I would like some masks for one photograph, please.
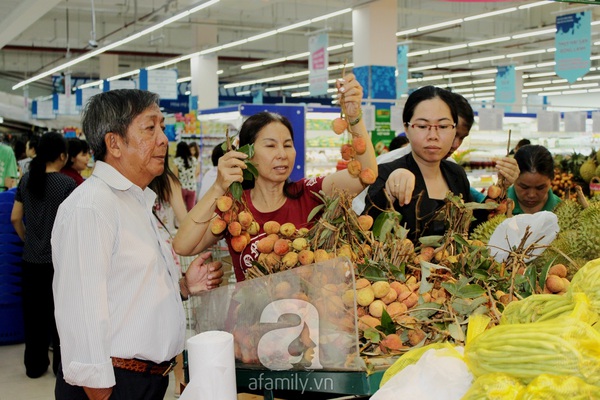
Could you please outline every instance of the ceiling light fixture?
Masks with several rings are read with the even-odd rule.
[[[417,28],[417,31],[420,32],[428,30],[431,30],[452,25],[457,25],[463,22],[462,18],[458,19],[443,22],[430,25]],[[397,33],[396,36],[400,36]]]
[[[511,7],[509,8],[495,11],[481,14],[464,18],[464,21],[472,21],[478,19],[490,17],[503,14],[512,12],[517,11],[517,7]]]
[[[489,44],[507,41],[511,39],[511,38],[512,37],[508,36],[506,37],[502,37],[485,40],[468,43],[468,46],[471,47],[479,46]]]
[[[535,31],[528,32],[520,34],[513,35],[512,38],[513,40],[518,39],[526,38],[530,37],[543,35],[548,34],[552,34],[556,33],[556,28],[552,28],[550,29],[546,29]]]
[[[98,55],[135,40],[159,29],[165,26],[219,2],[221,0],[210,0],[202,4],[189,10],[184,11],[159,23],[132,35],[110,44],[87,53],[77,58],[49,70],[41,73],[33,77],[20,82],[12,87],[12,90],[15,90],[26,85],[65,69]]]

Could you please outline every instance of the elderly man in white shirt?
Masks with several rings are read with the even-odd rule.
[[[62,367],[58,372],[55,393],[56,399],[106,399],[110,398],[137,399],[163,399],[168,385],[168,374],[174,364],[174,359],[183,349],[185,337],[185,317],[181,301],[192,294],[219,286],[223,275],[220,262],[207,263],[210,253],[201,254],[190,266],[184,277],[180,278],[169,248],[161,238],[152,210],[156,195],[147,186],[153,178],[163,173],[164,159],[167,153],[167,139],[164,133],[164,118],[158,106],[158,96],[150,92],[126,89],[101,93],[91,98],[83,115],[82,125],[97,162],[92,176],[63,202],[56,218],[52,236],[52,247],[55,272],[53,285],[57,325],[62,344]]]

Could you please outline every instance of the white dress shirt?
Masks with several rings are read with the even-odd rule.
[[[185,335],[185,318],[178,281],[179,273],[174,264],[170,251],[158,231],[156,220],[151,211],[156,195],[149,187],[143,190],[128,180],[109,164],[98,161],[92,176],[76,189],[60,206],[52,233],[52,252],[55,271],[53,285],[56,320],[61,341],[62,366],[66,382],[73,385],[100,388],[112,387],[116,384],[110,356],[148,360],[158,363],[172,359],[183,350]]]

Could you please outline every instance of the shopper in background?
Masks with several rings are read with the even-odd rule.
[[[199,174],[199,170],[197,161],[191,154],[189,146],[186,142],[178,142],[176,150],[176,155],[174,161],[175,166],[174,173],[178,178],[181,183],[184,202],[188,211],[192,209],[196,202],[196,197],[197,179]]]
[[[530,145],[531,143],[532,142],[528,139],[521,139],[516,145],[514,149],[510,151],[510,154],[513,155],[522,147],[526,145]]]
[[[36,151],[39,140],[38,137],[32,136],[26,143],[26,158],[22,159],[23,160],[18,161],[19,168],[21,172],[21,176],[28,172],[30,163],[32,159],[36,157]]]
[[[62,366],[57,377],[55,399],[73,400],[82,399],[162,399],[167,388],[174,357],[183,351],[186,321],[181,299],[219,285],[222,280],[221,262],[205,263],[211,253],[203,253],[191,263],[184,277],[180,279],[170,251],[160,236],[152,210],[156,195],[147,185],[163,172],[168,143],[164,131],[164,118],[158,106],[158,94],[134,89],[121,89],[97,94],[88,101],[82,119],[82,127],[94,153],[96,164],[92,175],[60,207],[52,235],[53,257],[55,267],[54,290],[58,330],[62,341]]]
[[[15,186],[19,175],[15,154],[13,150],[9,145],[4,143],[4,136],[2,136],[0,143],[0,193]]]
[[[194,157],[197,166],[196,187],[196,202],[200,197],[201,186],[202,176],[202,166],[200,152],[200,148],[197,142],[193,141],[188,143],[192,157]]]
[[[389,151],[392,151],[406,146],[409,145],[409,141],[405,134],[403,134],[396,136],[390,143],[389,147]]]
[[[60,172],[72,178],[78,186],[85,181],[81,173],[83,171],[87,168],[90,157],[89,150],[89,146],[86,141],[84,141],[78,138],[70,138],[67,142],[68,159],[65,165]]]
[[[218,160],[222,157],[224,153],[223,147],[224,141],[215,146],[212,151],[211,156],[212,167],[203,175],[200,188],[199,199],[203,198],[206,193],[214,183],[216,181],[218,172]]]
[[[181,272],[181,264],[178,256],[174,251],[172,247],[172,240],[176,232],[179,225],[183,220],[187,212],[185,203],[182,194],[181,185],[178,179],[170,168],[167,154],[165,157],[163,173],[152,180],[148,186],[151,189],[156,193],[156,199],[153,208],[153,213],[157,220],[159,232],[171,250],[175,264]]]
[[[41,136],[38,155],[31,162],[30,169],[19,182],[11,215],[11,221],[19,237],[24,241],[22,271],[22,290],[25,339],[25,350],[24,361],[27,377],[38,378],[46,372],[49,365],[48,349],[51,343],[53,347],[53,372],[57,373],[60,362],[60,343],[54,317],[54,307],[52,285],[54,270],[52,262],[51,239],[52,227],[60,205],[76,187],[74,180],[59,173],[67,159],[65,138],[59,133],[49,132]]]
[[[509,187],[506,196],[514,201],[515,207],[513,211],[513,215],[524,214],[531,214],[541,211],[553,211],[556,206],[561,202],[560,198],[553,193],[552,188],[552,182],[554,178],[554,163],[552,155],[545,147],[538,145],[524,145],[517,150],[514,157],[520,168],[520,173],[513,186]]]
[[[245,187],[242,200],[261,228],[259,234],[253,237],[242,253],[235,252],[231,246],[231,235],[226,236],[237,280],[241,282],[244,278],[244,270],[250,267],[258,255],[255,243],[266,235],[262,229],[266,221],[273,220],[281,223],[292,222],[298,228],[307,225],[307,218],[315,206],[322,204],[321,200],[316,194],[322,190],[326,196],[333,196],[335,189],[345,190],[352,194],[360,192],[363,188],[361,181],[346,170],[342,170],[326,176],[291,182],[289,178],[295,165],[296,152],[292,127],[288,119],[273,113],[261,112],[248,118],[243,124],[239,133],[239,147],[249,144],[254,144],[254,154],[251,160],[258,172],[258,176],[252,181],[244,181],[243,172],[247,155],[237,151],[226,152],[219,160],[217,180],[196,205],[187,215],[174,240],[174,248],[180,255],[195,254],[209,247],[219,240],[222,235],[214,235],[208,227],[216,209],[216,199],[226,193],[233,182],[242,182]],[[343,95],[346,113],[355,133],[366,140],[366,150],[364,154],[357,156],[363,168],[371,168],[376,175],[377,169],[374,150],[361,115],[362,87],[351,73],[337,83],[338,93]]]

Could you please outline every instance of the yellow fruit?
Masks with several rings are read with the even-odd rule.
[[[372,290],[373,288],[374,296],[377,298],[382,298],[387,295],[390,290],[390,284],[386,281],[377,281],[372,284]]]
[[[373,317],[379,318],[381,317],[384,309],[386,309],[386,305],[380,300],[374,300],[369,306],[369,311],[370,315],[375,316]]]
[[[375,297],[372,288],[369,286],[364,288],[357,291],[357,303],[361,306],[368,306],[374,301]]]

